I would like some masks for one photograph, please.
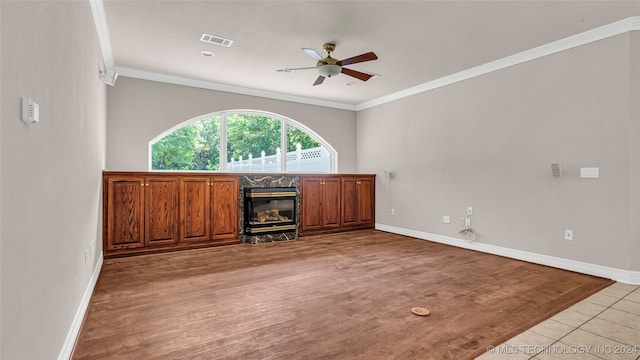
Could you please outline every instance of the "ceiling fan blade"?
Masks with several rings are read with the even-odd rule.
[[[308,48],[302,48],[303,51],[310,56],[315,59],[319,61],[324,59],[316,50]]]
[[[341,71],[343,74],[348,75],[363,81],[366,81],[370,79],[373,75],[349,69],[343,67]]]
[[[372,52],[368,52],[370,53],[367,53],[356,56],[346,59],[337,62],[336,64],[342,66],[344,66],[356,63],[375,60],[378,58],[376,54]]]
[[[319,76],[313,84],[313,86],[319,85],[322,84],[325,78],[326,77],[320,76]]]
[[[313,66],[315,67],[311,67],[295,68],[286,68],[275,70],[278,72],[290,72],[299,70],[316,69],[317,67]]]

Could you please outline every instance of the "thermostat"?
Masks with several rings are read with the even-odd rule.
[[[39,105],[31,99],[22,98],[22,121],[27,124],[39,123]]]

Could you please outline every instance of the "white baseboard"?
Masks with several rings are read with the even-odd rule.
[[[65,340],[63,347],[59,353],[58,360],[68,360],[70,357],[74,347],[77,338],[92,295],[103,263],[103,254],[100,253],[93,271],[93,273],[85,291]]]
[[[627,284],[640,285],[640,272],[636,271],[631,271],[588,263],[545,255],[487,244],[483,243],[471,242],[456,238],[387,225],[376,223],[375,228],[382,231],[408,236],[458,247],[506,257],[577,272],[610,279]]]

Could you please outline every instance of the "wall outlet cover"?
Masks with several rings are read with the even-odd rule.
[[[565,230],[565,234],[564,236],[565,240],[573,240],[573,231],[571,230]]]

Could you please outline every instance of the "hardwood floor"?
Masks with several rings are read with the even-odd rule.
[[[309,237],[294,241],[262,245],[240,245],[106,260],[89,306],[89,312],[75,348],[73,359],[468,359],[483,353],[490,344],[496,345],[614,282],[608,280],[373,230]],[[417,305],[431,309],[431,316],[418,317],[409,310]]]

